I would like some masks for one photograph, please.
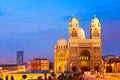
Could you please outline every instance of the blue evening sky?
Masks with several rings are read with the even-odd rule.
[[[47,59],[53,60],[53,52],[54,46],[58,39],[61,38],[65,38],[67,41],[68,33],[68,25],[69,21],[73,14],[79,19],[79,23],[80,25],[85,31],[87,38],[89,38],[89,28],[91,20],[92,19],[94,14],[96,14],[96,15],[100,21],[102,26],[102,38],[103,44],[102,42],[103,52],[103,56],[109,54],[120,55],[120,4],[120,0],[0,0],[0,63],[15,62],[16,60],[16,51],[22,50],[24,51],[24,55],[25,61],[28,61],[34,58],[49,58]]]

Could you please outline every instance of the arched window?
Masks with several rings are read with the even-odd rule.
[[[58,49],[58,46],[56,46],[56,49]]]
[[[76,22],[76,26],[77,28],[77,24]]]
[[[67,48],[65,46],[64,44],[64,48]]]
[[[94,36],[97,37],[99,36],[99,33],[96,29],[94,32]]]
[[[72,31],[72,37],[77,37],[77,32],[76,31]]]
[[[60,46],[59,44],[59,48],[60,50]]]
[[[83,61],[88,61],[88,56],[80,56],[80,60]]]
[[[82,51],[81,51],[79,60],[80,59],[82,61],[89,61],[90,59],[90,55],[89,51],[85,50],[84,50]]]
[[[62,44],[61,46],[61,50],[63,48]]]

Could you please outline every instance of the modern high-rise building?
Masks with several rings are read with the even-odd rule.
[[[85,33],[82,27],[79,26],[79,22],[77,18],[73,17],[71,19],[69,23],[68,30],[68,42],[63,38],[59,39],[55,45],[54,50],[54,72],[58,72],[71,71],[89,71],[93,72],[98,71],[102,71],[102,50],[101,33],[101,26],[99,21],[98,18],[97,19],[95,15],[94,17],[91,21],[90,26],[90,37],[89,39],[85,37]]]
[[[23,57],[24,51],[17,51],[17,64],[23,64],[23,60],[24,58],[23,59],[24,55]]]

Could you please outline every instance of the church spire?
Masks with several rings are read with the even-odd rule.
[[[93,39],[93,38],[96,39],[94,38],[99,39],[101,38],[101,34],[100,23],[97,17],[96,16],[95,14],[94,17],[91,22],[90,27],[90,38]]]

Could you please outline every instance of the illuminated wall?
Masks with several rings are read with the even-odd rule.
[[[49,64],[50,66],[49,61],[48,59],[40,58],[36,58],[32,60],[31,63],[31,70],[49,70]]]
[[[67,44],[66,40],[62,38],[58,40],[55,46],[54,51],[54,72],[64,72],[66,68],[64,68],[68,65],[66,65],[67,61],[66,60],[68,55],[67,52],[68,54]]]

